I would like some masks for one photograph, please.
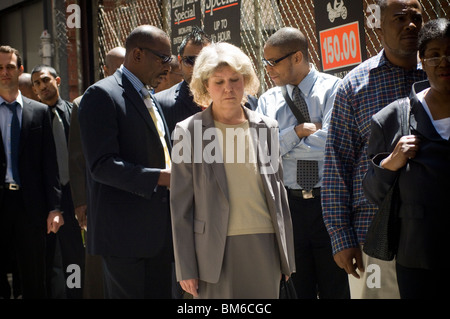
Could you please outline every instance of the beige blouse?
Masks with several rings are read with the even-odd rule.
[[[262,182],[256,159],[257,149],[255,144],[250,137],[249,123],[246,121],[241,124],[235,125],[231,125],[225,124],[215,121],[215,125],[218,130],[218,141],[222,152],[228,186],[230,205],[230,213],[228,229],[228,236],[264,233],[274,233],[271,217],[267,205]]]

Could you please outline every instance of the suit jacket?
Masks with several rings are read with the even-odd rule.
[[[450,188],[450,141],[442,138],[437,132],[423,106],[415,95],[429,86],[428,80],[414,84],[410,99],[411,110],[410,121],[411,134],[419,136],[420,140],[419,149],[415,158],[408,160],[406,166],[395,172],[380,168],[380,162],[392,152],[401,136],[401,104],[396,100],[373,116],[368,149],[368,154],[372,161],[368,171],[363,181],[364,192],[368,199],[379,205],[390,187],[398,176],[401,204],[399,213],[401,220],[400,240],[397,256],[397,262],[406,267],[431,269],[435,268],[446,267],[442,262],[442,252],[447,249],[446,241],[450,216],[448,212],[450,205],[450,198],[448,193]]]
[[[156,128],[141,96],[119,68],[113,75],[99,81],[87,89],[82,98],[79,110],[79,118],[83,150],[87,165],[88,203],[89,210],[88,227],[89,236],[87,246],[90,254],[123,257],[152,257],[166,249],[171,249],[170,217],[168,191],[166,187],[159,187],[157,183],[161,169],[165,168],[164,150]],[[170,140],[166,133],[166,144],[170,146]]]
[[[185,80],[167,89],[155,94],[155,99],[157,99],[161,106],[169,129],[170,136],[171,136],[176,124],[181,121],[203,110],[194,101],[190,91],[188,83]]]
[[[227,233],[229,214],[228,188],[224,164],[215,162],[208,164],[206,160],[194,161],[194,151],[191,151],[191,164],[186,161],[177,164],[173,156],[173,162],[171,180],[171,208],[177,281],[195,278],[208,282],[214,283],[218,282],[221,271]],[[274,155],[277,163],[270,163],[265,168],[274,168],[274,172],[261,175],[266,197],[278,244],[281,263],[281,269],[283,273],[289,275],[295,270],[294,259],[292,223],[288,203],[286,190],[283,184],[281,158],[278,153]],[[194,145],[194,139],[201,144],[202,154],[210,141],[202,141],[201,136],[194,136],[194,121],[201,121],[202,137],[205,130],[215,127],[210,106],[205,111],[198,113],[176,125],[175,135],[188,136],[187,131],[191,138],[190,144],[182,139],[176,139],[173,151],[175,157],[180,143],[187,147]],[[245,108],[250,128],[270,130],[277,136],[272,140],[278,143],[278,125],[276,121]],[[266,146],[271,150],[271,141],[268,137]],[[259,158],[258,165],[261,170],[263,165]]]
[[[52,132],[50,112],[48,106],[22,96],[23,100],[23,107],[19,154],[19,171],[21,182],[21,186],[26,213],[34,224],[40,227],[46,227],[46,220],[49,212],[56,209],[60,209],[60,200],[61,196],[56,157],[56,151]],[[4,194],[4,181],[6,174],[7,160],[3,143],[0,137],[1,150],[0,151],[0,175],[4,180],[0,183],[0,199]]]
[[[70,181],[73,203],[75,208],[79,206],[87,204],[86,193],[86,166],[85,159],[82,148],[80,126],[78,118],[78,109],[82,96],[80,96],[73,100],[72,106],[71,125],[69,133],[69,141],[68,145],[69,153],[69,171]]]

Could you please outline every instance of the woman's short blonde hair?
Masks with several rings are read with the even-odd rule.
[[[209,106],[212,101],[210,96],[206,88],[207,81],[218,68],[224,66],[228,66],[244,76],[244,94],[242,104],[247,101],[247,95],[255,95],[259,89],[260,83],[251,62],[250,58],[239,48],[231,44],[224,42],[218,42],[207,46],[202,49],[195,62],[190,88],[196,103],[202,106]]]

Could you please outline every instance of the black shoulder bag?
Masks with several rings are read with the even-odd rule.
[[[393,185],[392,185],[374,217],[368,229],[363,247],[363,251],[368,255],[375,258],[387,261],[393,260],[397,252],[399,239],[400,225],[399,213],[400,201],[398,183],[398,176]],[[401,109],[401,126],[402,136],[409,134],[409,122],[410,106],[408,98],[404,98],[399,101]]]
[[[290,108],[292,112],[296,118],[298,122],[298,124],[301,124],[307,121],[305,119],[304,117],[298,108],[296,107],[291,99],[288,94],[285,86],[282,86],[281,89],[283,96],[286,102]]]

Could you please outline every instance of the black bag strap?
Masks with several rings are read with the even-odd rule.
[[[401,130],[402,136],[409,135],[410,133],[409,124],[410,126],[410,108],[411,110],[410,102],[408,97],[404,98],[403,98],[398,102],[400,102],[401,112]]]
[[[286,102],[290,108],[292,112],[295,116],[298,122],[298,124],[301,124],[307,121],[305,119],[304,117],[300,111],[294,104],[287,92],[286,86],[282,86],[281,89],[283,96]]]

